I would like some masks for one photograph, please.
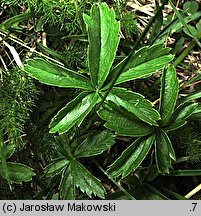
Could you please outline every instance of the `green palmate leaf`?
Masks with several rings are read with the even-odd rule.
[[[110,165],[108,170],[107,170],[110,176],[115,177],[122,175],[122,177],[125,177],[140,166],[140,165],[145,158],[151,148],[152,145],[154,141],[155,137],[154,135],[151,135],[147,137],[143,137],[139,138],[135,141],[127,148],[125,149],[121,155],[114,163]]]
[[[75,151],[74,153],[74,157],[79,158],[84,157],[88,157],[100,154],[105,151],[112,146],[115,142],[115,137],[111,132],[107,131],[101,131],[103,132],[94,135],[94,134],[89,135],[78,147]]]
[[[92,196],[92,194],[101,198],[104,199],[105,195],[105,190],[104,188],[98,179],[91,174],[83,165],[74,159],[71,162],[70,166],[71,170],[71,173],[73,177],[75,185],[80,188],[81,191],[84,192],[90,197]]]
[[[118,35],[120,30],[120,24],[115,19],[115,14],[113,9],[109,9],[106,3],[103,3],[98,5],[98,6],[94,4],[91,11],[91,16],[84,15],[84,20],[87,26],[88,38],[89,39],[88,58],[89,70],[91,78],[95,86],[101,87],[106,79],[111,67],[115,57],[119,41]]]
[[[171,116],[174,111],[175,106],[178,94],[179,85],[177,77],[175,68],[173,66],[169,66],[168,68],[163,71],[160,98],[160,103],[159,110],[161,115],[162,123],[162,124],[166,124],[169,120]]]
[[[24,70],[29,73],[29,75],[43,83],[54,86],[69,88],[79,88],[87,90],[93,90],[93,87],[92,87],[89,79],[82,75],[69,69],[67,69],[63,68],[56,64],[50,62],[46,60],[38,58],[37,58],[33,60],[28,60],[26,66],[25,64]]]
[[[191,116],[196,109],[198,105],[197,103],[184,103],[176,109],[167,125],[164,129],[166,131],[171,131],[177,129],[181,127],[187,123],[187,118]]]
[[[33,176],[35,175],[32,168],[23,164],[19,163],[17,163],[7,162],[7,168],[9,176],[9,179],[11,183],[17,183],[21,184],[23,181],[26,182],[31,181]],[[0,164],[0,173],[5,179],[5,173],[3,169],[2,164]]]
[[[65,199],[66,200],[75,200],[76,196],[76,189],[73,175],[72,174],[71,167],[69,166],[63,171],[62,176],[62,177],[59,188],[60,190],[60,197]]]
[[[45,172],[46,176],[49,177],[53,177],[61,173],[64,168],[68,166],[69,162],[67,159],[61,158],[59,158],[55,160],[47,166],[46,165]]]
[[[158,70],[159,70],[166,66],[175,57],[171,54],[168,54],[170,50],[169,48],[163,48],[163,44],[156,44],[150,47],[144,47],[142,48],[132,55],[125,67],[122,73],[118,79],[116,83],[117,84],[118,84],[131,80],[138,78],[142,78],[147,75],[150,75]],[[117,65],[116,68],[120,67],[120,65]],[[119,64],[124,64],[124,62],[123,62]],[[114,74],[115,70],[115,68],[113,72]]]
[[[52,120],[50,124],[50,132],[53,133],[57,132],[60,134],[64,133],[71,129],[74,125],[76,125],[80,126],[83,120],[97,103],[101,101],[97,93],[93,93],[89,94],[83,92],[70,102],[63,108],[62,108]]]
[[[156,132],[155,150],[155,153],[156,163],[159,173],[163,174],[169,173],[169,168],[171,168],[171,159],[176,160],[175,154],[170,140],[167,135],[163,130],[160,130]]]
[[[160,115],[156,110],[152,108],[152,106],[151,102],[143,98],[145,97],[140,94],[129,91],[123,88],[113,88],[113,89],[106,99],[107,100],[114,102],[116,105],[124,107],[127,110],[132,113],[138,118],[143,121],[151,125],[153,125],[157,126],[157,125],[156,121],[160,119]]]
[[[98,114],[102,119],[106,121],[105,126],[107,128],[116,131],[118,134],[128,136],[136,137],[140,136],[144,136],[153,132],[154,130],[154,128],[145,123],[141,121],[136,118],[131,113],[127,113],[127,111],[125,110],[120,109],[122,108],[113,107],[112,109],[108,108],[103,108],[99,110]]]

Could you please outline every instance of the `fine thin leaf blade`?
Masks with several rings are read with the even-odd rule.
[[[91,198],[92,196],[92,194],[99,197],[103,199],[105,198],[105,190],[103,186],[100,182],[100,180],[95,177],[80,163],[74,159],[71,162],[70,166],[71,170],[71,173],[74,179],[75,185],[80,188],[81,191],[85,193]]]
[[[198,106],[193,112],[191,116],[190,115],[190,120],[192,120],[199,121],[201,118],[201,106]]]
[[[191,116],[196,109],[198,105],[197,103],[184,103],[176,109],[167,125],[164,129],[166,131],[172,131],[177,129],[181,127],[187,123],[187,119]]]
[[[184,28],[188,33],[188,35],[192,37],[201,48],[201,44],[197,38],[195,34],[194,36],[192,31],[191,30],[193,29],[189,28],[189,27],[180,13],[174,5],[171,0],[170,0],[170,4],[174,12],[178,18],[181,23],[183,24]]]
[[[63,171],[62,176],[62,177],[59,188],[60,190],[60,197],[65,199],[66,200],[75,200],[76,196],[76,189],[73,175],[72,174],[71,167],[69,166]]]
[[[41,43],[37,42],[37,46],[39,46],[39,47],[44,53],[52,56],[56,59],[62,63],[67,64],[66,59],[66,57],[58,53],[52,49],[46,46],[43,46]]]
[[[83,18],[82,12],[82,8],[80,7],[79,6],[78,1],[74,1],[76,13],[76,17],[80,27],[82,31],[82,33],[85,33],[86,31],[86,25]]]
[[[156,134],[155,149],[155,155],[156,163],[159,173],[162,173],[160,174],[164,175],[167,173],[169,173],[169,168],[172,168],[171,163],[171,159],[176,160],[175,154],[170,140],[165,132],[166,131],[161,130],[159,132],[158,130]]]
[[[11,183],[8,169],[6,160],[7,158],[6,159],[7,154],[6,156],[7,153],[6,150],[7,150],[6,146],[4,144],[3,135],[3,131],[4,130],[0,129],[0,164],[2,168],[2,172],[1,175],[4,176],[4,177],[7,181],[10,188],[11,188]]]
[[[9,175],[9,179],[11,183],[16,183],[21,184],[23,182],[28,182],[32,180],[32,177],[36,174],[32,171],[34,170],[30,167],[20,163],[7,162],[7,170]],[[6,177],[4,172],[2,164],[0,164],[0,173],[4,178]]]
[[[128,111],[115,107],[111,108],[113,109],[107,108],[103,108],[99,110],[98,114],[100,117],[101,118],[106,121],[105,125],[104,126],[109,129],[112,130],[114,130],[117,134],[122,135],[136,137],[148,135],[154,131],[154,128],[147,124],[141,121],[136,118],[132,114],[126,113]]]
[[[10,18],[5,20],[0,26],[3,30],[7,30],[13,26],[13,25],[26,20],[30,18],[33,18],[35,16],[34,13],[30,12],[31,13],[25,13],[16,15]]]
[[[175,199],[178,200],[186,200],[188,199],[183,196],[175,192],[164,187],[163,187],[160,189],[170,196],[173,197],[174,201]]]
[[[46,60],[38,58],[34,59],[32,59],[27,61],[27,63],[24,68],[24,69],[29,75],[38,80],[42,83],[49,85],[68,88],[79,88],[87,90],[93,90],[93,87],[92,87],[89,79],[82,75],[69,69],[63,68],[56,64],[50,62]]]
[[[197,33],[197,31],[195,27],[190,25],[187,25],[189,30],[188,32],[187,29],[184,28],[183,30],[188,36],[193,37],[191,36],[195,37]],[[191,33],[189,33],[190,30]]]
[[[138,78],[142,78],[147,75],[150,75],[158,70],[159,70],[165,67],[169,62],[173,60],[174,56],[171,54],[169,54],[170,49],[168,48],[163,48],[163,44],[156,44],[150,47],[146,47],[146,46],[140,49],[135,53],[134,53],[125,66],[123,70],[116,83],[117,84],[118,84],[131,80]],[[120,66],[121,65],[117,65],[115,69],[114,67],[113,73],[115,73],[115,70],[119,68]],[[125,64],[123,61],[119,64]]]
[[[124,107],[127,110],[132,113],[138,118],[143,121],[151,125],[153,125],[157,126],[157,125],[156,121],[160,119],[160,115],[156,110],[152,108],[152,106],[151,102],[145,99],[143,95],[130,91],[127,90],[123,88],[113,88],[113,89],[106,99],[107,100],[114,102],[116,105]]]
[[[45,168],[45,173],[47,177],[53,177],[61,173],[63,169],[67,166],[68,166],[69,162],[70,161],[66,160],[66,158],[60,158],[56,159],[51,163],[47,166]]]
[[[108,170],[106,171],[108,172],[110,176],[115,177],[122,175],[122,178],[126,177],[128,175],[133,171],[138,168],[145,158],[151,148],[154,141],[155,136],[153,135],[151,135],[147,137],[143,137],[139,138],[135,141],[127,148],[123,151],[121,155],[114,163],[110,165]]]
[[[170,22],[160,33],[158,38],[160,39],[166,35],[167,35],[171,36],[173,33],[179,31],[182,27],[183,29],[183,25],[177,17],[176,19]],[[184,22],[187,24],[200,18],[201,16],[201,11],[199,11],[197,12],[192,14],[184,18]]]
[[[190,169],[188,170],[174,170],[170,171],[169,175],[172,176],[201,176],[201,169],[196,169],[190,170]]]
[[[187,102],[201,98],[201,91],[196,91],[198,92],[194,92],[193,94],[187,96],[180,99],[179,100],[180,105],[181,104]]]
[[[100,154],[105,151],[112,146],[115,142],[115,136],[109,131],[101,131],[103,132],[93,135],[95,134],[90,134],[77,148],[74,153],[74,157],[79,158],[84,157],[88,157]]]
[[[53,133],[57,132],[60,134],[62,134],[66,132],[71,129],[74,125],[80,126],[82,122],[84,119],[92,109],[100,100],[100,99],[97,93],[93,93],[89,94],[83,92],[70,102],[63,108],[62,108],[52,120],[49,126],[51,128],[49,133]]]
[[[153,44],[153,43],[156,39],[159,34],[160,34],[163,23],[163,14],[162,9],[158,15],[158,18],[156,19],[152,29],[151,33],[149,37],[149,44]],[[156,7],[157,9],[159,6],[159,2],[157,1],[155,1]]]
[[[171,116],[174,111],[175,106],[178,94],[179,85],[175,68],[172,66],[170,66],[166,69],[164,69],[162,77],[162,82],[161,86],[160,99],[159,111],[161,116],[162,121],[161,121],[163,125],[166,124],[169,120]]]
[[[88,37],[89,43],[88,54],[88,58],[89,70],[91,78],[95,86],[101,87],[108,75],[116,54],[117,48],[119,43],[119,39],[118,35],[120,30],[120,24],[115,19],[115,14],[113,9],[109,9],[106,3],[103,3],[98,5],[98,6],[94,4],[92,7],[90,16],[84,14],[84,20],[87,26]]]

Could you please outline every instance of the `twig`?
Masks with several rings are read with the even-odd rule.
[[[186,195],[185,194],[185,198],[189,199],[190,198],[194,195],[199,191],[201,190],[201,184],[198,185],[198,186],[191,191]]]
[[[103,170],[103,168],[99,165],[97,161],[93,160],[92,160],[97,166],[108,178],[109,179],[123,192],[126,196],[132,200],[135,200],[135,198],[129,193],[120,185],[110,176],[109,176],[105,170]]]
[[[192,40],[186,49],[184,49],[184,50],[173,63],[173,64],[175,67],[178,66],[189,53],[195,46],[197,43],[195,39],[193,39]],[[197,38],[197,40],[200,40],[201,38],[201,30],[196,34],[195,38]]]

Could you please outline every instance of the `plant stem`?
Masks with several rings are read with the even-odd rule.
[[[98,162],[92,159],[92,160],[97,166],[108,178],[109,179],[123,192],[126,196],[132,200],[135,200],[135,198],[129,193],[120,185],[110,176],[109,176],[105,170],[103,170],[103,169],[99,164]]]
[[[163,9],[165,4],[168,3],[169,0],[164,0],[163,4],[160,6],[159,7],[156,12],[154,16],[150,18],[150,19],[147,25],[141,35],[138,39],[133,48],[133,50],[137,49],[139,46],[141,41],[144,39],[148,32],[150,28],[155,21],[158,16]]]
[[[169,195],[179,200],[185,200],[187,199],[183,196],[168,189],[164,187],[163,187],[160,189]]]
[[[178,66],[189,53],[195,46],[197,43],[195,39],[193,39],[192,40],[190,44],[189,44],[187,48],[183,51],[173,63],[173,64],[175,67]],[[200,40],[201,38],[201,30],[196,34],[195,38],[197,38],[197,40]]]

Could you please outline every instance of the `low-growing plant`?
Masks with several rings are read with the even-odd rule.
[[[137,139],[123,151],[120,157],[110,165],[107,171],[108,175],[115,178],[121,175],[123,179],[139,167],[151,149],[154,147],[156,165],[159,173],[165,175],[172,166],[172,161],[176,159],[173,147],[167,133],[184,125],[187,119],[196,109],[198,103],[183,103],[176,106],[179,88],[175,67],[169,64],[175,57],[169,53],[170,48],[163,48],[163,44],[155,44],[149,47],[145,46],[135,51],[131,51],[129,55],[124,57],[121,62],[114,64],[115,57],[118,46],[120,25],[115,19],[115,15],[113,9],[109,9],[107,5],[104,3],[97,5],[93,5],[90,16],[84,14],[89,43],[87,60],[88,62],[88,73],[84,75],[52,63],[42,59],[32,59],[27,61],[24,70],[41,82],[49,85],[67,88],[79,88],[82,90],[76,98],[71,101],[57,113],[50,123],[50,133],[54,133],[65,134],[75,126],[79,127],[89,114],[92,119],[96,112],[99,117],[105,121],[105,127],[115,132],[119,135],[125,136],[136,137]],[[104,189],[96,178],[87,171],[77,159],[83,157],[87,157],[99,154],[106,150],[114,144],[114,136],[109,132],[103,131],[98,135],[89,135],[83,140],[76,139],[76,148],[66,140],[65,147],[61,146],[62,141],[57,143],[61,157],[46,168],[47,176],[51,177],[62,172],[62,179],[60,184],[61,196],[67,198],[75,198],[75,186],[79,187],[81,190],[91,196],[91,194],[97,195],[102,199],[104,196]],[[158,111],[154,109],[150,101],[144,98],[144,96],[121,87],[116,86],[130,80],[147,77],[159,70],[163,70],[162,74],[161,83],[160,103]],[[86,186],[90,181],[90,185]]]

